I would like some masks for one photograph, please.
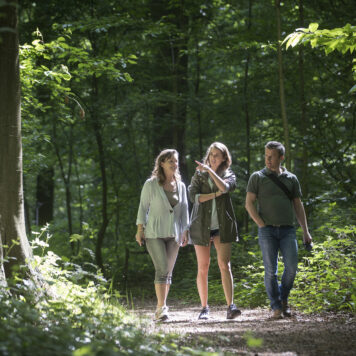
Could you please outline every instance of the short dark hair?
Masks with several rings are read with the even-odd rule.
[[[276,149],[278,152],[280,157],[285,155],[285,148],[283,144],[277,141],[269,141],[265,146],[265,148],[270,149]]]

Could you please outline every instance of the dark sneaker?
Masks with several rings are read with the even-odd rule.
[[[198,319],[206,320],[209,319],[209,314],[210,310],[208,306],[204,307],[203,307],[198,317]]]
[[[275,320],[282,319],[282,310],[280,309],[276,309],[272,311],[272,316],[271,314],[270,320]]]
[[[228,307],[227,312],[227,319],[233,319],[240,315],[241,315],[241,311],[237,308],[235,304],[232,304]]]
[[[287,301],[285,300],[286,301],[282,301],[282,312],[285,317],[290,317],[292,316],[290,307],[289,306]]]

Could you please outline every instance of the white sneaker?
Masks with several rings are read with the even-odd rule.
[[[166,306],[164,306],[156,310],[154,318],[154,321],[166,321],[168,318],[168,307]]]

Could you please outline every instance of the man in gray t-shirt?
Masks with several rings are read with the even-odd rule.
[[[295,215],[303,231],[303,243],[311,243],[312,238],[309,232],[304,209],[301,199],[301,190],[297,177],[280,165],[284,161],[285,149],[281,143],[272,140],[265,145],[265,168],[252,174],[248,182],[246,198],[246,208],[249,214],[258,226],[258,232],[259,242],[262,252],[265,271],[265,283],[266,291],[270,300],[273,312],[272,319],[279,319],[283,316],[290,317],[291,313],[288,304],[288,296],[293,285],[297,269],[298,257],[296,236],[294,224]],[[283,255],[284,270],[280,286],[278,284],[277,275],[278,257],[279,250]],[[277,184],[276,179],[283,183],[284,188]],[[258,204],[258,210],[255,205],[256,200]],[[271,178],[270,174],[276,176]]]

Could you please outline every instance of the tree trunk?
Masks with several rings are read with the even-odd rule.
[[[179,153],[180,168],[183,178],[188,176],[187,166],[185,158],[185,143],[186,125],[187,103],[185,96],[188,90],[187,76],[188,66],[188,61],[187,54],[180,54],[179,51],[186,49],[186,42],[183,48],[178,48],[175,45],[172,49],[172,90],[174,98],[172,108],[173,130],[173,144]]]
[[[23,190],[22,163],[21,121],[20,104],[19,52],[17,25],[17,12],[18,0],[6,0],[0,8],[0,26],[3,30],[0,33],[0,131],[1,138],[0,143],[0,240],[1,244],[0,253],[5,260],[1,260],[1,277],[9,280],[20,265],[27,265],[27,261],[32,257],[32,252],[26,235],[25,224]]]
[[[165,16],[165,21],[169,21],[174,29],[170,34],[162,34],[161,43],[157,50],[157,67],[152,70],[159,73],[162,79],[156,82],[159,94],[155,109],[153,133],[153,140],[154,156],[163,149],[169,147],[176,148],[180,155],[180,169],[183,177],[187,177],[187,166],[185,160],[185,135],[187,108],[187,103],[186,94],[188,90],[188,83],[187,79],[188,71],[188,58],[187,54],[188,32],[188,18],[184,3],[180,2],[171,7],[167,8],[165,0],[155,0],[150,3],[151,11],[154,21],[159,21]]]
[[[73,233],[72,213],[71,204],[72,197],[71,196],[71,178],[72,172],[73,150],[72,133],[73,127],[71,124],[70,129],[70,135],[68,139],[69,146],[67,174],[65,173],[65,169],[62,157],[60,152],[59,147],[57,136],[57,126],[55,120],[53,120],[53,128],[52,143],[54,147],[58,162],[63,182],[65,187],[66,205],[68,225],[68,232],[70,237]],[[70,243],[73,254],[75,251],[75,247],[73,242]]]
[[[84,214],[83,207],[83,201],[82,184],[79,172],[78,164],[77,160],[74,160],[75,174],[76,174],[78,191],[79,207],[79,234],[81,235],[83,231]]]
[[[250,141],[250,125],[249,102],[248,88],[249,78],[250,51],[248,48],[247,51],[245,66],[245,70],[243,95],[243,99],[244,105],[243,103],[245,113],[246,135],[246,152],[247,162],[246,171],[247,177],[250,177],[251,162]],[[252,13],[252,0],[249,0],[249,9],[248,16],[247,31],[250,31],[251,27]],[[244,218],[245,232],[248,232],[249,216],[246,210],[245,212]]]
[[[308,147],[307,142],[304,142],[306,136],[307,138],[307,127],[308,125],[307,120],[306,107],[305,92],[304,69],[304,57],[303,46],[300,46],[298,55],[299,63],[299,69],[300,91],[300,99],[301,121],[301,137],[303,137],[303,141],[302,164],[302,174],[301,181],[302,191],[304,196],[308,196]],[[300,27],[304,27],[304,13],[303,0],[299,0],[299,17]]]
[[[95,135],[98,152],[98,156],[100,168],[101,177],[102,185],[101,189],[102,195],[101,208],[102,218],[101,225],[98,232],[97,239],[95,255],[97,264],[102,271],[105,276],[105,269],[103,264],[102,253],[102,249],[106,231],[109,221],[107,210],[107,204],[108,190],[107,183],[106,164],[104,148],[103,140],[101,131],[102,129],[97,113],[96,109],[98,93],[98,81],[94,73],[92,80],[93,80],[93,90],[92,99],[93,101],[92,105],[93,109],[91,117],[91,124],[93,131]]]
[[[30,209],[26,196],[26,183],[24,175],[23,178],[23,186],[24,204],[25,222],[26,233],[29,237],[30,236],[32,235],[31,226]]]
[[[195,43],[196,61],[196,77],[194,87],[195,101],[197,117],[198,130],[199,152],[199,159],[203,159],[202,158],[204,154],[203,149],[202,137],[201,116],[201,109],[199,97],[200,83],[200,77],[201,69],[200,60],[199,45],[198,40],[197,38]]]
[[[44,169],[39,173],[37,177],[36,194],[36,224],[41,226],[53,221],[54,190],[54,170],[51,166],[51,168]]]
[[[280,0],[275,0],[276,15],[277,21],[277,38],[278,42],[277,44],[278,62],[279,84],[279,91],[281,112],[284,134],[284,143],[286,151],[286,167],[289,171],[291,168],[291,162],[289,133],[289,129],[286,111],[285,96],[284,83],[283,64],[282,60],[281,37],[281,27],[280,4]]]

